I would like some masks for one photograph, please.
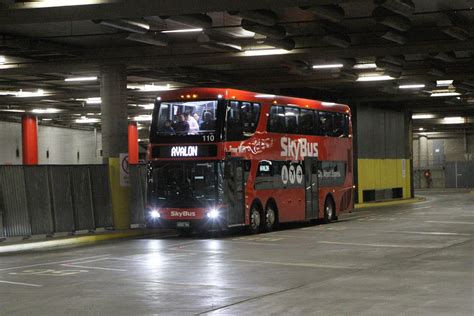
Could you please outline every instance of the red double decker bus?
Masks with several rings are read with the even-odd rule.
[[[352,132],[350,110],[346,105],[222,88],[188,88],[162,93],[157,99],[153,115],[148,152],[147,222],[149,226],[174,228],[185,231],[225,229],[238,226],[246,226],[255,233],[273,230],[279,223],[323,219],[326,223],[337,219],[338,214],[353,209],[353,185]]]

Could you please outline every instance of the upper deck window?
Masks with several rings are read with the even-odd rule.
[[[161,103],[156,120],[156,135],[195,135],[205,133],[213,133],[216,128],[216,123],[217,101],[211,100],[213,101],[199,101],[177,102],[165,102]]]
[[[243,102],[237,101],[230,101],[227,109],[227,113],[226,117],[227,121],[226,126],[226,139],[229,141],[234,141],[243,140],[253,135],[257,127],[258,122],[260,113],[260,104],[258,103]]]

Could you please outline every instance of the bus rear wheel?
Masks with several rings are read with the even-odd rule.
[[[250,222],[249,229],[250,233],[254,234],[258,234],[260,232],[261,224],[261,211],[258,206],[255,205],[251,208],[250,213]]]
[[[327,197],[325,202],[324,209],[324,223],[330,223],[335,217],[335,209],[334,204],[331,198],[329,197]]]
[[[277,218],[275,208],[272,204],[268,204],[265,210],[265,220],[264,227],[266,232],[270,232],[274,230],[276,228],[277,222]]]

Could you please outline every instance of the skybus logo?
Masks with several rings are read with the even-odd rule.
[[[185,211],[171,211],[170,214],[173,217],[195,217],[196,215],[196,213],[195,212]]]
[[[318,143],[314,142],[308,142],[307,138],[302,138],[294,140],[288,137],[282,137],[280,142],[281,146],[281,156],[291,158],[295,160],[302,160],[306,157],[318,157]]]

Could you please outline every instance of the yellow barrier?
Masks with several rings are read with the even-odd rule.
[[[122,187],[120,184],[120,162],[119,158],[109,158],[109,177],[111,193],[114,227],[119,230],[128,229],[130,228],[130,218],[129,195],[129,187]]]
[[[401,199],[388,201],[376,202],[359,203],[354,206],[355,209],[370,208],[375,207],[394,206],[398,205],[414,203],[420,202],[426,200],[425,198],[413,198],[411,199]]]

